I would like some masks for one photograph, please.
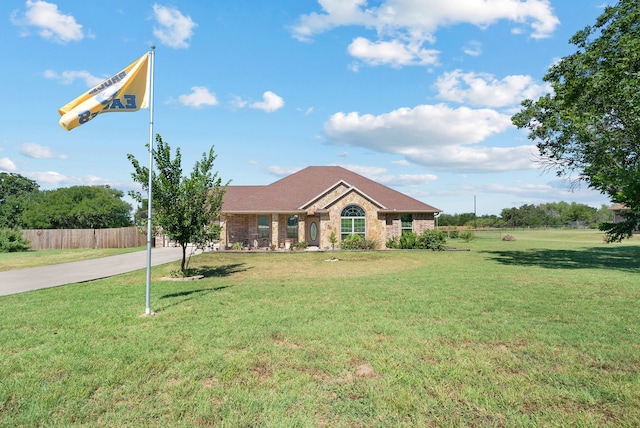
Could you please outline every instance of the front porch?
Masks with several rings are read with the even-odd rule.
[[[307,214],[297,213],[249,214],[237,213],[227,213],[222,220],[221,245],[228,249],[232,248],[235,244],[240,243],[241,248],[250,249],[288,249],[293,247],[299,242],[308,242]]]

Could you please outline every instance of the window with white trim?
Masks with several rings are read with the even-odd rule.
[[[348,235],[356,234],[361,235],[364,239],[366,230],[366,224],[365,211],[360,207],[356,205],[349,205],[342,210],[341,217],[341,239],[345,239]]]
[[[402,214],[401,217],[401,232],[402,234],[406,233],[414,231],[413,230],[413,215],[411,214]]]

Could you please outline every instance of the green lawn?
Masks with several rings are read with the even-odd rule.
[[[23,252],[5,253],[0,253],[0,272],[9,270],[29,268],[54,264],[71,262],[122,254],[135,251],[141,251],[146,249],[146,247],[136,247],[132,248],[96,249],[78,249],[56,250],[40,250]]]
[[[176,268],[178,263],[153,268],[152,307],[158,315],[145,317],[145,270],[113,278],[0,298],[0,426],[194,426],[263,427],[594,426],[636,426],[640,424],[640,238],[620,244],[604,244],[600,233],[592,231],[512,231],[514,243],[488,238],[471,241],[451,240],[448,244],[471,251],[426,252],[244,253],[220,252],[193,257],[192,265],[208,276],[203,281],[165,282],[158,279]]]

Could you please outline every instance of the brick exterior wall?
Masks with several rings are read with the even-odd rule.
[[[413,218],[412,231],[417,234],[421,234],[426,230],[433,230],[435,227],[435,217],[433,213],[414,213]],[[401,215],[394,213],[386,215],[386,240],[388,240],[401,235],[402,231]]]
[[[358,205],[365,211],[366,225],[366,238],[378,241],[378,249],[384,249],[386,241],[401,234],[401,217],[399,213],[384,214],[378,212],[378,206],[355,191],[351,191],[343,197],[339,197],[345,190],[346,186],[340,186],[312,203],[307,209],[307,214],[298,214],[298,241],[308,241],[306,234],[307,215],[314,214],[320,219],[319,229],[321,249],[328,249],[332,247],[328,237],[334,232],[338,240],[335,248],[339,248],[341,231],[340,227],[342,210],[349,205]],[[224,214],[223,219],[223,227],[221,235],[222,244],[230,247],[235,242],[242,242],[253,247],[253,241],[258,232],[258,214]],[[259,242],[259,247],[270,246],[277,248],[283,248],[286,240],[287,228],[287,219],[291,214],[278,214],[269,215],[271,222],[271,237],[268,243]],[[434,213],[415,213],[413,217],[413,231],[418,234],[435,227]],[[323,209],[318,214],[314,211]],[[294,239],[291,245],[296,243]],[[331,204],[327,209],[327,204]]]

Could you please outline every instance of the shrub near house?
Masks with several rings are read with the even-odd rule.
[[[438,230],[427,230],[419,235],[413,232],[405,232],[400,237],[396,237],[387,241],[387,247],[394,249],[426,249],[430,250],[441,251],[445,249],[446,241],[447,240],[445,232]]]

